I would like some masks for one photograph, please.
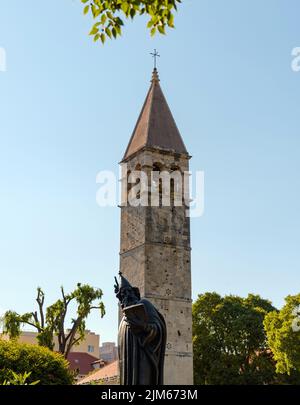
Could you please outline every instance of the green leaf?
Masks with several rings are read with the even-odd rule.
[[[111,31],[108,27],[106,29],[105,27],[105,32],[110,39],[112,36]]]
[[[165,27],[161,25],[160,25],[157,27],[159,32],[164,35],[165,35]]]
[[[123,1],[121,5],[121,8],[123,12],[127,15],[129,9],[129,5],[128,3]]]
[[[174,28],[174,16],[175,15],[171,14],[168,20],[168,25],[169,27]]]
[[[136,11],[133,7],[132,9],[131,7],[130,14],[131,19],[133,19],[136,13]]]
[[[101,11],[101,9],[99,8],[97,9],[96,9],[94,13],[94,17],[98,17],[100,15]]]
[[[123,26],[124,24],[122,19],[118,17],[116,19],[117,23],[119,26]]]
[[[147,28],[151,28],[152,27],[154,23],[152,19],[147,23]]]
[[[88,13],[89,9],[89,5],[86,5],[84,8],[83,13],[86,14]]]
[[[115,26],[115,27],[117,34],[121,35],[121,30],[120,26],[116,25]]]
[[[104,33],[103,32],[100,36],[101,41],[104,45],[106,38],[106,37]]]
[[[91,8],[93,16],[94,18],[95,16],[96,10],[96,6],[93,4],[92,3]]]
[[[99,31],[99,30],[95,25],[90,32],[89,35],[94,35],[98,33]]]

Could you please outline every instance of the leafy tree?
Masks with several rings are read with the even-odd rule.
[[[12,385],[33,385],[37,383],[44,385],[64,385],[73,384],[74,377],[71,371],[70,372],[68,363],[61,354],[53,352],[47,348],[33,345],[16,343],[16,341],[5,341],[0,339],[0,385],[8,385],[8,381]]]
[[[268,341],[277,363],[276,368],[278,373],[286,373],[291,376],[300,374],[300,294],[286,297],[284,307],[279,311],[270,312],[266,317],[264,323]],[[300,383],[300,379],[298,376],[298,383]]]
[[[165,34],[166,27],[174,28],[174,16],[173,12],[177,10],[178,3],[181,3],[181,0],[81,0],[84,5],[83,13],[86,14],[90,13],[95,21],[90,33],[94,38],[95,42],[99,40],[103,43],[105,42],[106,38],[115,38],[122,33],[123,19],[128,18],[134,19],[137,15],[148,15],[150,19],[147,24],[147,28],[149,28],[152,37],[157,31],[161,34]]]
[[[264,384],[273,382],[275,377],[275,364],[272,358],[272,354],[268,349],[263,323],[265,315],[275,309],[269,301],[263,299],[259,296],[250,294],[246,299],[236,296],[228,296],[222,297],[216,293],[207,293],[199,296],[193,306],[193,334],[194,356],[194,375],[196,384]]]
[[[79,282],[76,289],[69,294],[65,294],[63,287],[61,287],[62,298],[57,300],[55,303],[44,309],[44,303],[45,295],[41,288],[37,288],[37,296],[36,301],[39,310],[21,315],[13,311],[8,311],[4,314],[3,321],[3,332],[8,334],[11,339],[15,339],[19,337],[21,332],[21,325],[27,324],[35,328],[38,331],[37,338],[39,344],[53,350],[54,346],[54,336],[58,337],[58,351],[67,358],[70,351],[73,346],[80,343],[84,339],[86,320],[92,309],[99,309],[102,318],[105,313],[105,308],[101,299],[103,294],[102,290],[94,288],[88,285],[81,285]],[[68,311],[71,303],[76,303],[76,318],[72,320],[72,326],[66,333],[66,329],[65,323]]]

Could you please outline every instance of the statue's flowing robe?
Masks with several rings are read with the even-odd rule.
[[[163,373],[166,339],[166,325],[163,317],[147,299],[142,299],[138,302],[144,304],[148,319],[148,332],[134,333],[124,316],[120,322],[118,339],[119,355],[120,381],[121,385],[163,385]]]

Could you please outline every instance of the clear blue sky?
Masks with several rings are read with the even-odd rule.
[[[113,170],[118,174],[118,166],[148,89],[152,66],[150,53],[155,47],[160,51],[159,69],[162,86],[192,159],[192,170],[205,170],[205,214],[192,221],[192,256],[193,296],[206,291],[216,291],[222,294],[237,294],[258,293],[280,307],[286,295],[300,292],[300,216],[299,212],[300,188],[299,130],[300,74],[291,70],[291,50],[300,45],[299,0],[226,0],[184,0],[176,19],[176,28],[163,37],[150,38],[143,18],[127,24],[122,38],[102,46],[94,43],[87,35],[91,21],[83,15],[80,0],[53,0],[47,3],[28,0],[21,2],[2,2],[0,8],[0,46],[6,49],[8,70],[0,76],[0,308],[31,311],[37,286],[43,286],[49,303],[58,297],[60,284],[69,290],[79,281],[103,288],[107,314],[102,321],[95,313],[89,318],[88,327],[101,334],[101,340],[115,340],[117,331],[117,311],[113,288],[113,276],[118,272],[119,230],[119,208],[99,208],[96,204],[96,173],[101,170]]]

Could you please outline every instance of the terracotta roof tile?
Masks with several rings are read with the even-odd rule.
[[[77,383],[78,385],[91,383],[93,381],[98,381],[103,379],[110,378],[118,376],[119,373],[118,368],[118,361],[114,361],[114,362],[107,365],[102,368],[97,370],[89,375],[83,378]]]

